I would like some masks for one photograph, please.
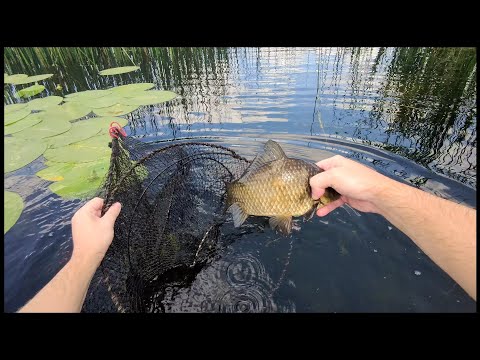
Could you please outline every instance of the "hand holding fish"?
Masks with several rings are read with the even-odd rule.
[[[326,188],[330,187],[334,189],[342,195],[340,198],[318,209],[317,216],[324,216],[345,203],[360,211],[365,212],[381,213],[377,204],[378,200],[383,202],[384,193],[386,195],[388,188],[394,187],[397,182],[361,164],[349,159],[337,155],[316,163],[316,165],[324,171],[310,178],[310,185],[312,189],[312,197],[314,200],[322,197]]]
[[[372,212],[380,214],[408,236],[435,262],[457,282],[472,298],[476,300],[476,210],[449,200],[444,199],[408,185],[393,180],[367,167],[338,155],[316,163],[324,171],[310,178],[313,199],[321,197],[325,188],[331,187],[342,194],[340,198],[317,210],[318,216],[324,216],[336,208],[346,203],[358,210],[365,212]]]

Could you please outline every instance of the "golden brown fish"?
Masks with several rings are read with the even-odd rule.
[[[327,188],[324,195],[318,200],[311,199],[311,189],[309,183],[311,177],[323,171],[314,164],[301,160],[287,157],[278,143],[270,140],[264,146],[263,152],[259,153],[244,174],[237,180],[227,185],[227,209],[232,213],[235,227],[240,227],[249,215],[270,217],[269,222],[272,229],[277,229],[284,234],[290,234],[292,226],[292,218],[304,215],[306,220],[310,219],[317,209],[341,197],[333,188]]]

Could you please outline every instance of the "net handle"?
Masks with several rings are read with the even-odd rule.
[[[111,138],[118,138],[119,133],[120,134],[124,137],[128,136],[127,135],[125,131],[122,127],[118,122],[111,122],[110,125],[109,130],[109,134]]]

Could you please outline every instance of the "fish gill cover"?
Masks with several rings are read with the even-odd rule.
[[[122,203],[122,210],[115,224],[113,241],[102,263],[94,276],[82,312],[164,312],[162,300],[166,290],[176,286],[184,286],[193,280],[198,272],[215,257],[218,249],[226,244],[233,230],[233,225],[225,230],[226,208],[226,184],[240,177],[251,162],[228,149],[218,145],[203,143],[147,144],[115,131],[111,145],[112,151],[109,171],[98,194],[105,199],[103,213],[116,201]]]

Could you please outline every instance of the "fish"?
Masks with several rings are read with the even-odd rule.
[[[234,226],[238,228],[244,223],[248,216],[260,216],[269,217],[269,224],[272,229],[286,235],[291,234],[293,217],[304,216],[304,221],[310,220],[318,209],[329,203],[339,199],[341,195],[331,187],[327,188],[323,196],[316,200],[312,199],[309,178],[323,171],[315,164],[304,160],[287,157],[280,145],[272,140],[268,140],[247,169],[237,180],[226,184],[227,196],[226,203],[227,211],[232,214]]]

